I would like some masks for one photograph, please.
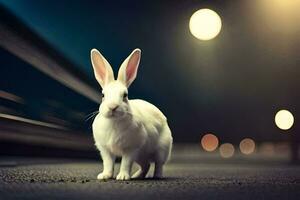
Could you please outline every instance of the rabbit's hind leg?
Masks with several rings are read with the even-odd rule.
[[[158,148],[155,154],[155,161],[154,178],[162,178],[163,176],[163,165],[167,162],[170,157],[172,149],[172,141],[171,132],[168,126],[165,126],[165,127],[161,134],[161,138],[160,138]]]
[[[137,162],[139,166],[139,169],[133,174],[131,178],[134,179],[141,179],[145,178],[148,172],[150,167],[150,163],[147,161],[140,161],[138,162]]]
[[[163,148],[159,150],[158,150],[155,157],[155,165],[153,178],[162,178],[163,176],[163,166],[166,162],[168,160],[169,154],[169,150],[167,148]]]

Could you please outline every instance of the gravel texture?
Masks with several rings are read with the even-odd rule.
[[[297,166],[279,165],[245,164],[233,164],[219,163],[213,164],[189,163],[170,163],[165,168],[165,174],[166,178],[160,180],[156,180],[149,178],[144,180],[124,181],[109,180],[107,181],[100,181],[96,179],[97,174],[101,171],[102,166],[100,162],[91,161],[69,160],[39,160],[29,161],[25,159],[18,162],[2,160],[0,170],[0,198],[3,199],[98,199],[300,199],[300,168]]]

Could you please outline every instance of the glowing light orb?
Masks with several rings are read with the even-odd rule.
[[[217,149],[215,148],[217,148],[219,144],[219,140],[218,139],[215,135],[211,134],[207,134],[202,137],[201,142],[202,148],[206,151],[211,152],[215,150]]]
[[[234,154],[234,152],[235,150],[233,145],[229,143],[225,143],[221,145],[220,148],[219,147],[221,157],[225,158],[229,158],[233,156]]]
[[[283,130],[287,130],[291,128],[292,127],[294,122],[294,118],[292,114],[292,113],[287,110],[281,110],[277,112],[275,116],[275,123],[277,126],[279,128]]]
[[[222,25],[221,19],[219,15],[215,12],[213,10],[207,9],[201,9],[197,11],[191,16],[189,23],[190,32],[197,38],[201,40],[210,40],[217,36],[220,33]]]
[[[244,154],[248,155],[254,152],[255,148],[255,144],[254,140],[253,140],[249,138],[246,138],[242,140],[239,145],[240,151]]]

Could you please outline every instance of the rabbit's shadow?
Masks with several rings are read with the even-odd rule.
[[[158,182],[175,181],[180,179],[176,177],[171,177],[157,178],[151,177],[147,177],[145,178],[138,178],[132,179],[129,181],[140,182]]]

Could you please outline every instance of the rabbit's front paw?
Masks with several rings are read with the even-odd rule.
[[[117,175],[116,180],[130,180],[130,176],[129,173],[125,172],[121,172]]]
[[[112,173],[107,173],[103,172],[99,174],[98,173],[97,179],[100,180],[106,180],[112,178]]]

